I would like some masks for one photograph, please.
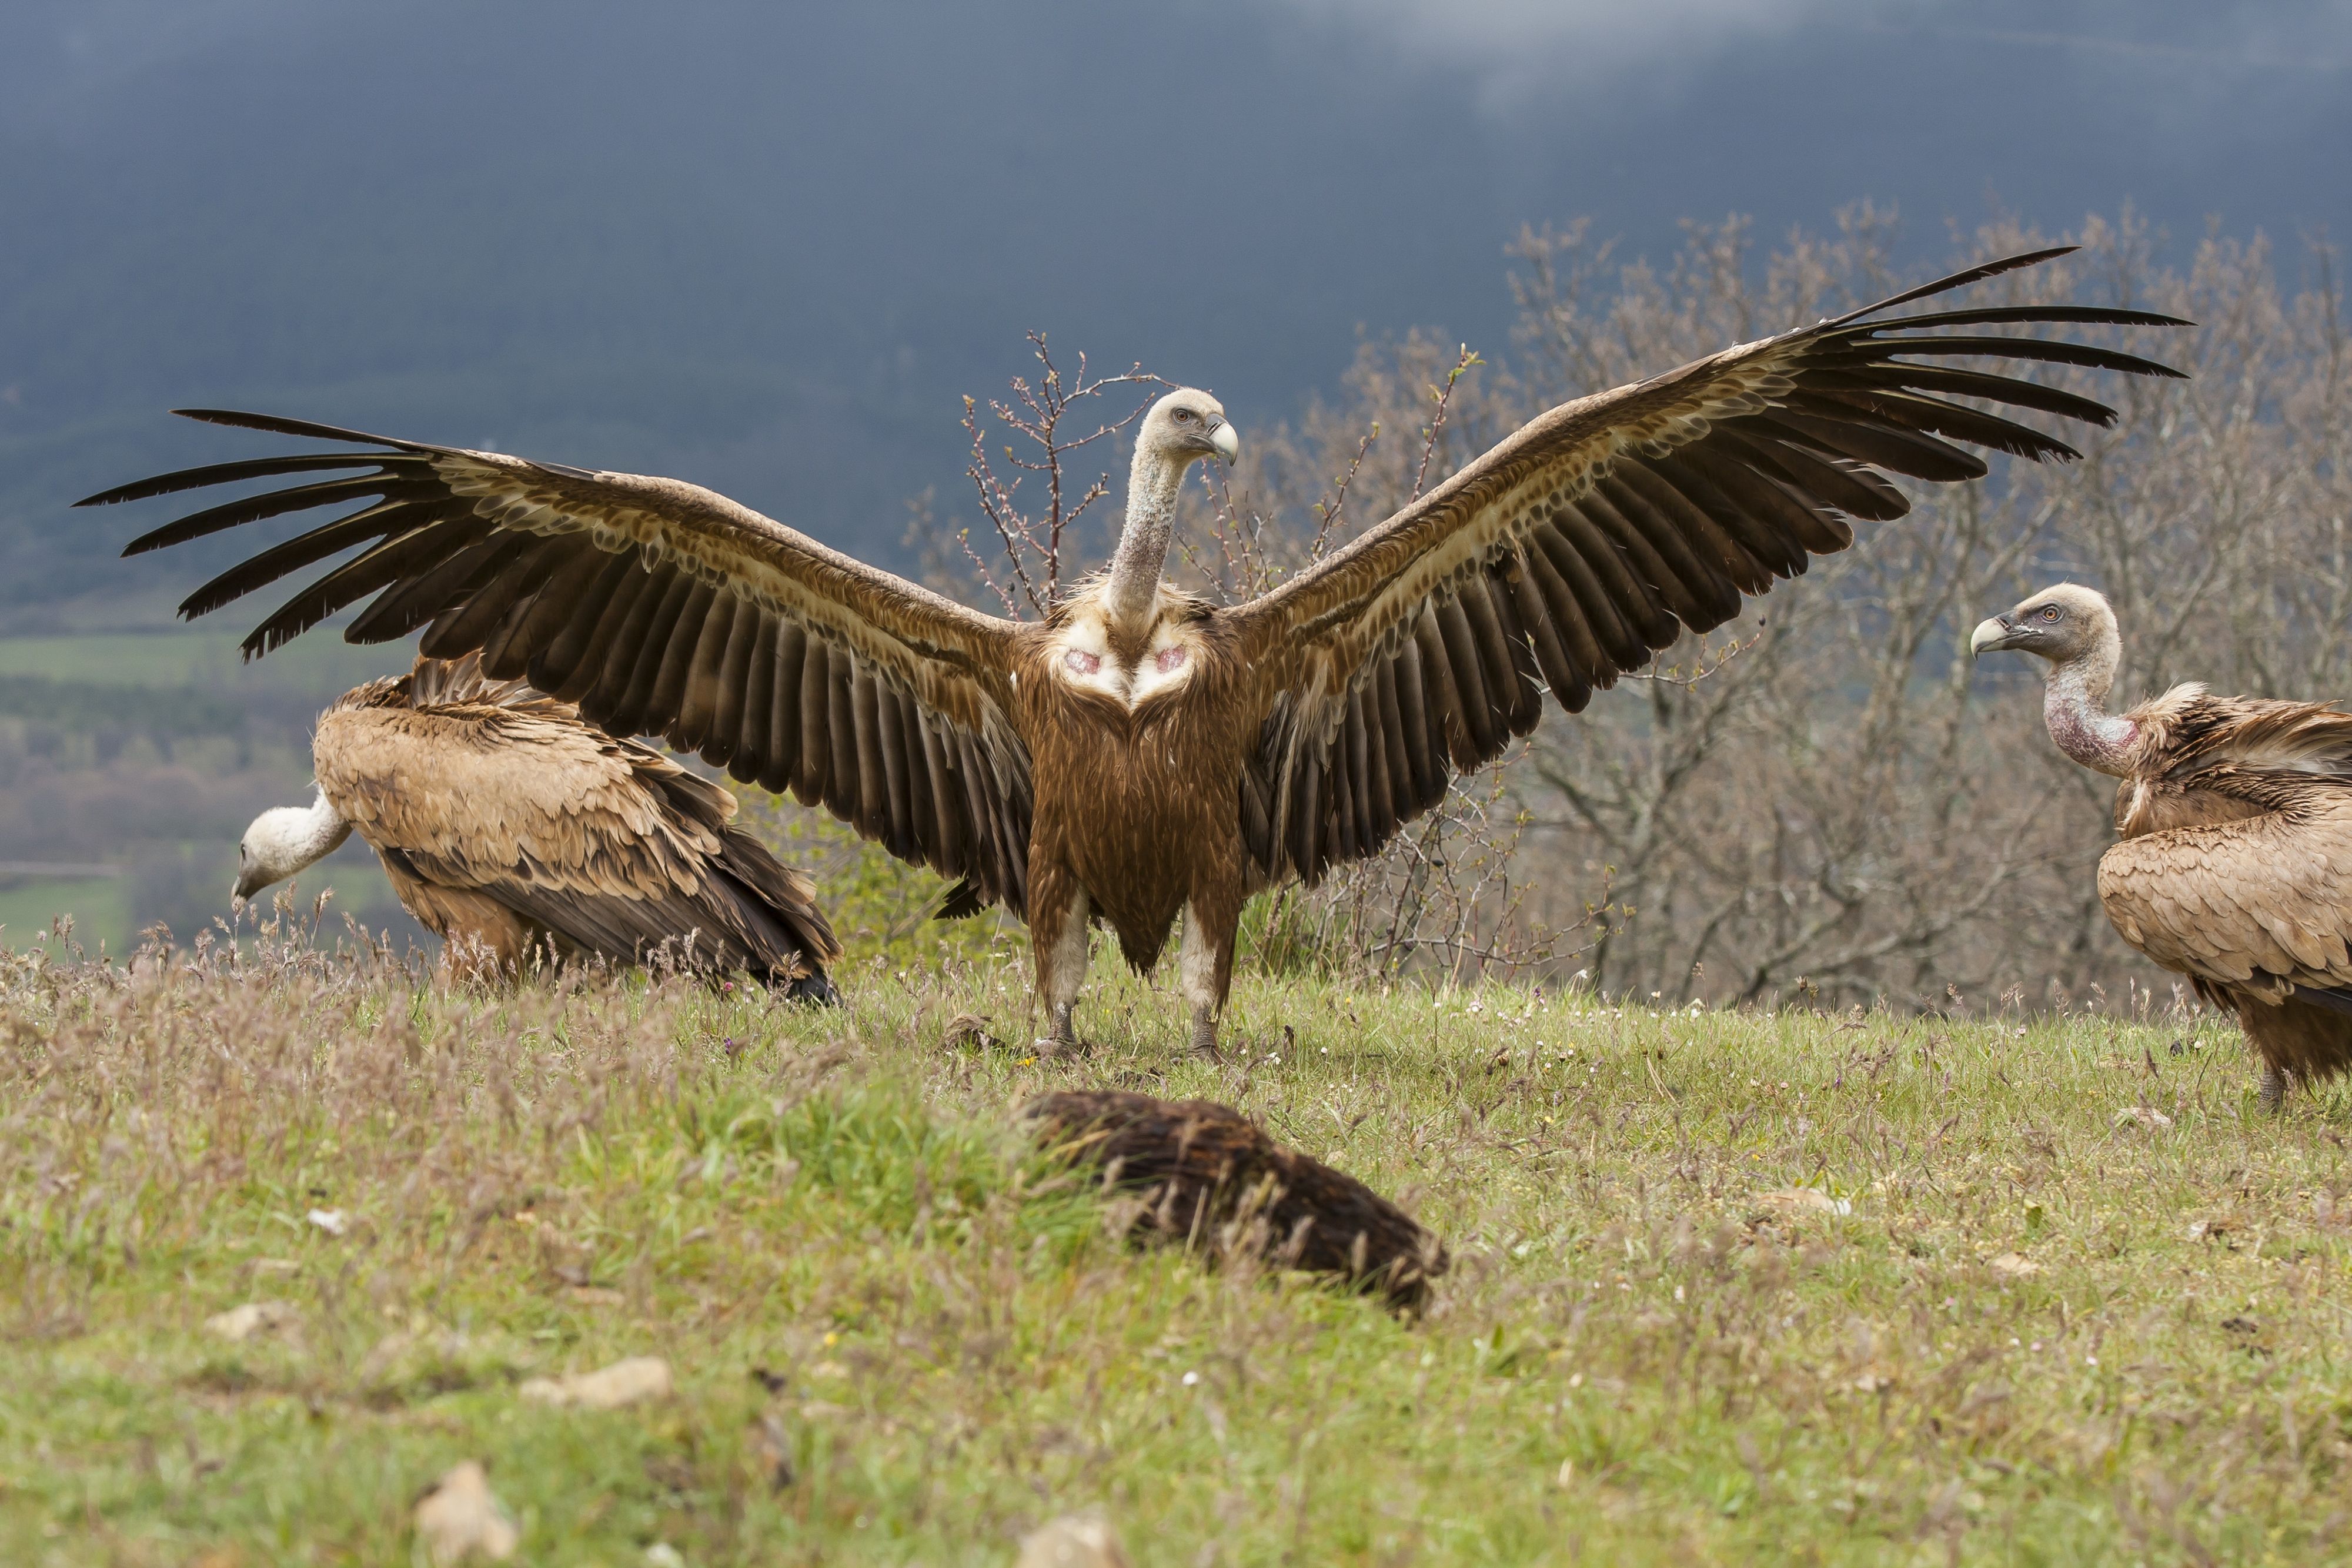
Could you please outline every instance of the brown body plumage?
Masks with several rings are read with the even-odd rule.
[[[624,964],[661,960],[698,973],[745,973],[803,996],[830,997],[824,968],[840,952],[808,882],[733,823],[733,795],[645,747],[615,738],[581,718],[575,707],[516,683],[486,680],[470,655],[455,663],[421,658],[408,675],[369,683],[343,695],[321,715],[312,747],[320,800],[315,808],[268,813],[247,833],[236,895],[248,897],[353,830],[376,852],[403,905],[445,942],[453,966],[514,974],[535,962],[592,958]]]
[[[1057,1092],[1024,1107],[1042,1144],[1057,1156],[1100,1169],[1106,1186],[1126,1190],[1140,1200],[1131,1233],[1268,1259],[1287,1266],[1326,1274],[1412,1309],[1424,1306],[1432,1281],[1445,1273],[1450,1262],[1439,1239],[1357,1179],[1279,1145],[1239,1111],[1207,1100],[1169,1101],[1143,1094],[1107,1092]]]
[[[2114,412],[2080,395],[1953,362],[1994,356],[2140,373],[2176,373],[2126,353],[2040,338],[1931,330],[2071,322],[2172,324],[2147,312],[2034,304],[1885,318],[1885,308],[2046,259],[2053,251],[1988,264],[1863,310],[1732,348],[1648,381],[1570,402],[1541,415],[1398,513],[1253,601],[1213,607],[1162,581],[1177,497],[1189,465],[1238,451],[1216,399],[1187,388],[1164,396],[1139,425],[1125,526],[1110,568],[1034,624],[982,615],[863,564],[721,497],[676,481],[580,469],[250,414],[199,410],[196,418],[373,448],[219,465],[126,486],[90,501],[127,501],[217,482],[330,471],[340,476],[207,508],[134,540],[133,553],[316,506],[368,503],[222,573],[182,606],[194,616],[352,548],[360,551],[305,587],[247,638],[257,654],[373,594],[345,635],[363,643],[422,632],[427,654],[479,653],[493,676],[527,678],[616,734],[656,733],[745,779],[824,806],[896,854],[957,879],[950,911],[994,904],[1029,921],[1055,1045],[1070,1045],[1090,923],[1110,924],[1130,962],[1150,964],[1186,911],[1180,977],[1199,1048],[1213,1049],[1245,894],[1370,853],[1539,721],[1547,692],[1570,712],[1685,633],[1726,622],[1749,596],[1852,541],[1846,517],[1894,519],[1910,505],[1886,474],[1944,483],[1984,475],[1975,445],[2039,460],[2075,455],[2063,442],[1983,408],[1996,402],[2105,424]]]
[[[2200,685],[2186,684],[2118,715],[2104,709],[2120,653],[2120,632],[2105,598],[2068,584],[2039,594],[1976,630],[1977,653],[2015,648],[2050,661],[2044,718],[2053,738],[2074,759],[2120,779],[2113,814],[2118,841],[2099,862],[2098,890],[2111,922],[2125,940],[2166,969],[2187,977],[2204,1000],[2235,1013],[2263,1068],[2263,1102],[2276,1106],[2291,1080],[2315,1081],[2352,1068],[2352,716],[2326,705],[2212,695]]]

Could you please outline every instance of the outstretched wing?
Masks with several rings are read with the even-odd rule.
[[[373,594],[345,634],[353,643],[392,642],[422,628],[421,653],[440,658],[478,650],[489,677],[526,679],[615,735],[656,733],[744,779],[826,808],[898,857],[968,881],[983,900],[1024,910],[1031,760],[1010,724],[1006,652],[1013,627],[857,561],[718,494],[674,480],[580,469],[253,414],[181,410],[212,423],[381,448],[233,462],[163,476],[89,497],[81,506],[129,501],[216,484],[316,473],[337,475],[208,507],[141,537],[124,553],[137,554],[281,515],[360,501],[361,507],[252,557],[198,589],[180,608],[191,619],[351,549],[359,552],[311,580],[246,638],[247,656],[257,656]]]
[[[2338,785],[2312,781],[2303,787],[2304,800],[2285,810],[2210,826],[2182,827],[2122,840],[2106,851],[2099,865],[2098,889],[2111,922],[2127,942],[2164,967],[2213,986],[2240,988],[2282,1001],[2294,989],[2333,994],[2352,989],[2352,799]]]
[[[1545,413],[1402,512],[1234,614],[1260,685],[1263,745],[1243,784],[1244,835],[1267,876],[1293,869],[1312,883],[1334,862],[1375,852],[1401,825],[1442,800],[1451,779],[1492,758],[1538,722],[1545,689],[1570,712],[1688,631],[1704,632],[1736,617],[1743,601],[1853,541],[1846,517],[1895,519],[1909,505],[1886,475],[1951,483],[1985,475],[1976,445],[2037,460],[2079,456],[2067,444],[2003,416],[1950,400],[1958,396],[2107,425],[2112,408],[2056,388],[1943,362],[1954,357],[2006,357],[2170,377],[2180,371],[2115,350],[2036,338],[1937,333],[1927,329],[2070,323],[2186,325],[2146,311],[2054,305],[1964,309],[1870,321],[1888,308],[2063,255],[2065,246],[1979,266],[1832,320],[1727,350],[1651,380],[1577,400]]]

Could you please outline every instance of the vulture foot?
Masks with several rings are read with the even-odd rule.
[[[1213,1062],[1221,1062],[1222,1059],[1217,1041],[1217,1027],[1213,1009],[1206,1006],[1197,1006],[1193,1009],[1191,1030],[1190,1050],[1193,1054],[1205,1057]]]
[[[1050,1036],[1036,1040],[1032,1047],[1040,1059],[1066,1058],[1080,1054],[1086,1048],[1076,1036],[1074,1022],[1074,1005],[1066,1002],[1054,1004],[1052,1009],[1052,1031]]]
[[[2259,1091],[2259,1103],[2265,1113],[2278,1113],[2282,1109],[2289,1083],[2288,1075],[2280,1068],[2266,1064],[2263,1070]]]

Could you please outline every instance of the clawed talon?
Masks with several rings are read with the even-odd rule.
[[[1204,1057],[1212,1062],[1221,1064],[1223,1059],[1217,1044],[1217,1032],[1213,1018],[1204,1014],[1196,1014],[1192,1025],[1190,1049],[1192,1054]]]
[[[2275,1113],[2282,1109],[2289,1084],[2287,1075],[2276,1067],[2266,1067],[2261,1082],[2259,1096],[2260,1106],[2264,1112]]]

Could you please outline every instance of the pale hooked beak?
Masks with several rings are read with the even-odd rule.
[[[1987,652],[2002,650],[2013,646],[2011,640],[2016,629],[2005,615],[1983,620],[1975,629],[1970,639],[1971,656],[1980,656]]]
[[[1216,454],[1229,465],[1237,462],[1239,447],[1237,434],[1230,423],[1222,423],[1211,434],[1211,443]]]

